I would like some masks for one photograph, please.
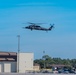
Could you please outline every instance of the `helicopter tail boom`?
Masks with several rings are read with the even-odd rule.
[[[50,31],[53,27],[54,28],[53,24],[49,29]]]

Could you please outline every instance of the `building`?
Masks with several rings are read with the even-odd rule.
[[[34,63],[33,70],[34,71],[36,72],[40,72],[40,65],[36,63]]]
[[[34,56],[33,58],[33,53],[19,53],[19,73],[25,73],[27,71],[33,71],[33,60]]]
[[[8,73],[15,72],[23,73],[26,72],[27,70],[30,71],[28,70],[33,70],[33,53],[19,53],[19,55],[15,52],[0,52],[0,73],[5,72],[3,73],[10,72]]]

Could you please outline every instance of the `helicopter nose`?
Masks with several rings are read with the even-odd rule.
[[[29,27],[24,27],[27,28]]]

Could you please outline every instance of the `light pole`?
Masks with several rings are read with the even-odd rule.
[[[20,47],[20,35],[16,36],[18,37],[18,47],[17,58],[17,71],[19,74],[19,59]]]
[[[44,70],[46,68],[45,65],[45,58],[44,54],[45,56],[45,51],[43,51],[43,55],[44,63]]]

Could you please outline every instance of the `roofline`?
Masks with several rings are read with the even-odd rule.
[[[0,51],[0,52],[11,53],[16,53],[18,52],[14,52],[4,51]]]

